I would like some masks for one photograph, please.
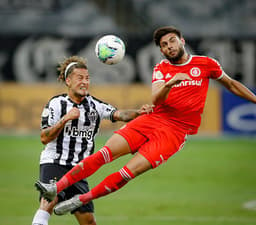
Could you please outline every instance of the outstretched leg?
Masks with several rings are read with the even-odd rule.
[[[131,152],[129,145],[125,139],[119,134],[114,134],[107,142],[105,146],[100,150],[92,155],[87,157],[81,161],[61,178],[59,181],[54,184],[45,184],[39,181],[38,180],[35,184],[36,187],[49,202],[61,191],[75,183],[87,177],[88,177],[94,173],[103,165],[110,162],[115,159],[123,155],[127,154]]]
[[[101,166],[112,161],[112,153],[109,147],[105,146],[104,147],[94,154],[85,158],[82,160],[68,172],[56,183],[57,189],[57,193],[58,193],[67,187],[83,179],[88,177],[98,170]]]
[[[152,168],[151,164],[138,152],[121,170],[106,177],[101,183],[96,186],[90,191],[87,193],[82,195],[78,195],[71,199],[60,203],[55,207],[54,212],[58,215],[62,215],[67,213],[82,205],[87,203],[92,200],[109,194],[116,191],[121,188],[126,184],[132,179],[142,173]]]

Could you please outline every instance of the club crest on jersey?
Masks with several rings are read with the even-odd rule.
[[[194,67],[192,68],[191,68],[190,72],[191,76],[196,77],[200,76],[201,72],[201,71],[198,67]]]
[[[94,110],[93,110],[89,112],[88,111],[87,115],[90,121],[96,121],[98,117],[98,115],[96,111]]]

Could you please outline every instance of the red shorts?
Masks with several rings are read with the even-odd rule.
[[[151,164],[153,168],[157,167],[164,162],[171,156],[178,151],[183,147],[186,139],[186,132],[170,122],[162,121],[161,118],[155,117],[151,115],[146,115],[140,116],[128,123],[122,128],[114,132],[124,137],[128,143],[131,149],[132,153],[138,152],[144,156]]]

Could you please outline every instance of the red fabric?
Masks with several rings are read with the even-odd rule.
[[[112,154],[110,149],[106,146],[103,147],[103,148],[94,154],[91,155],[87,157],[82,160],[68,172],[56,183],[58,192],[59,192],[77,182],[87,177],[88,177],[98,170],[101,166],[107,163],[112,161]]]
[[[115,132],[124,137],[128,143],[133,153],[137,151],[145,157],[151,164],[153,168],[157,167],[168,159],[172,155],[182,148],[185,142],[186,138],[186,129],[180,127],[173,123],[169,123],[160,117],[154,116],[152,114],[137,117],[136,119],[130,122],[123,128]]]
[[[80,201],[82,201],[84,205],[85,204],[92,200],[109,194],[116,191],[121,188],[126,184],[128,183],[128,181],[134,178],[134,176],[130,170],[126,167],[124,167],[118,172],[116,172],[108,176],[100,183],[96,186],[89,192],[85,194],[79,196]]]
[[[159,105],[154,108],[154,113],[157,114],[168,121],[174,121],[180,123],[180,124],[189,128],[188,133],[193,134],[197,133],[198,128],[201,122],[201,116],[204,107],[209,83],[209,79],[217,79],[221,78],[223,71],[218,62],[208,57],[202,56],[191,56],[187,63],[177,65],[171,64],[168,60],[164,60],[157,64],[154,68],[152,79],[152,83],[159,82],[168,82],[172,78],[178,73],[185,73],[189,75],[192,80],[190,81],[186,80],[175,86],[171,89],[167,99],[166,99],[164,103]]]
[[[63,190],[69,186],[69,182],[67,178],[67,177],[64,176],[56,183],[57,187],[57,193],[61,192]]]

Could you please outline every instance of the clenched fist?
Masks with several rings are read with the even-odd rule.
[[[71,120],[78,119],[80,115],[80,112],[78,108],[74,107],[66,114],[66,118],[69,120]]]

